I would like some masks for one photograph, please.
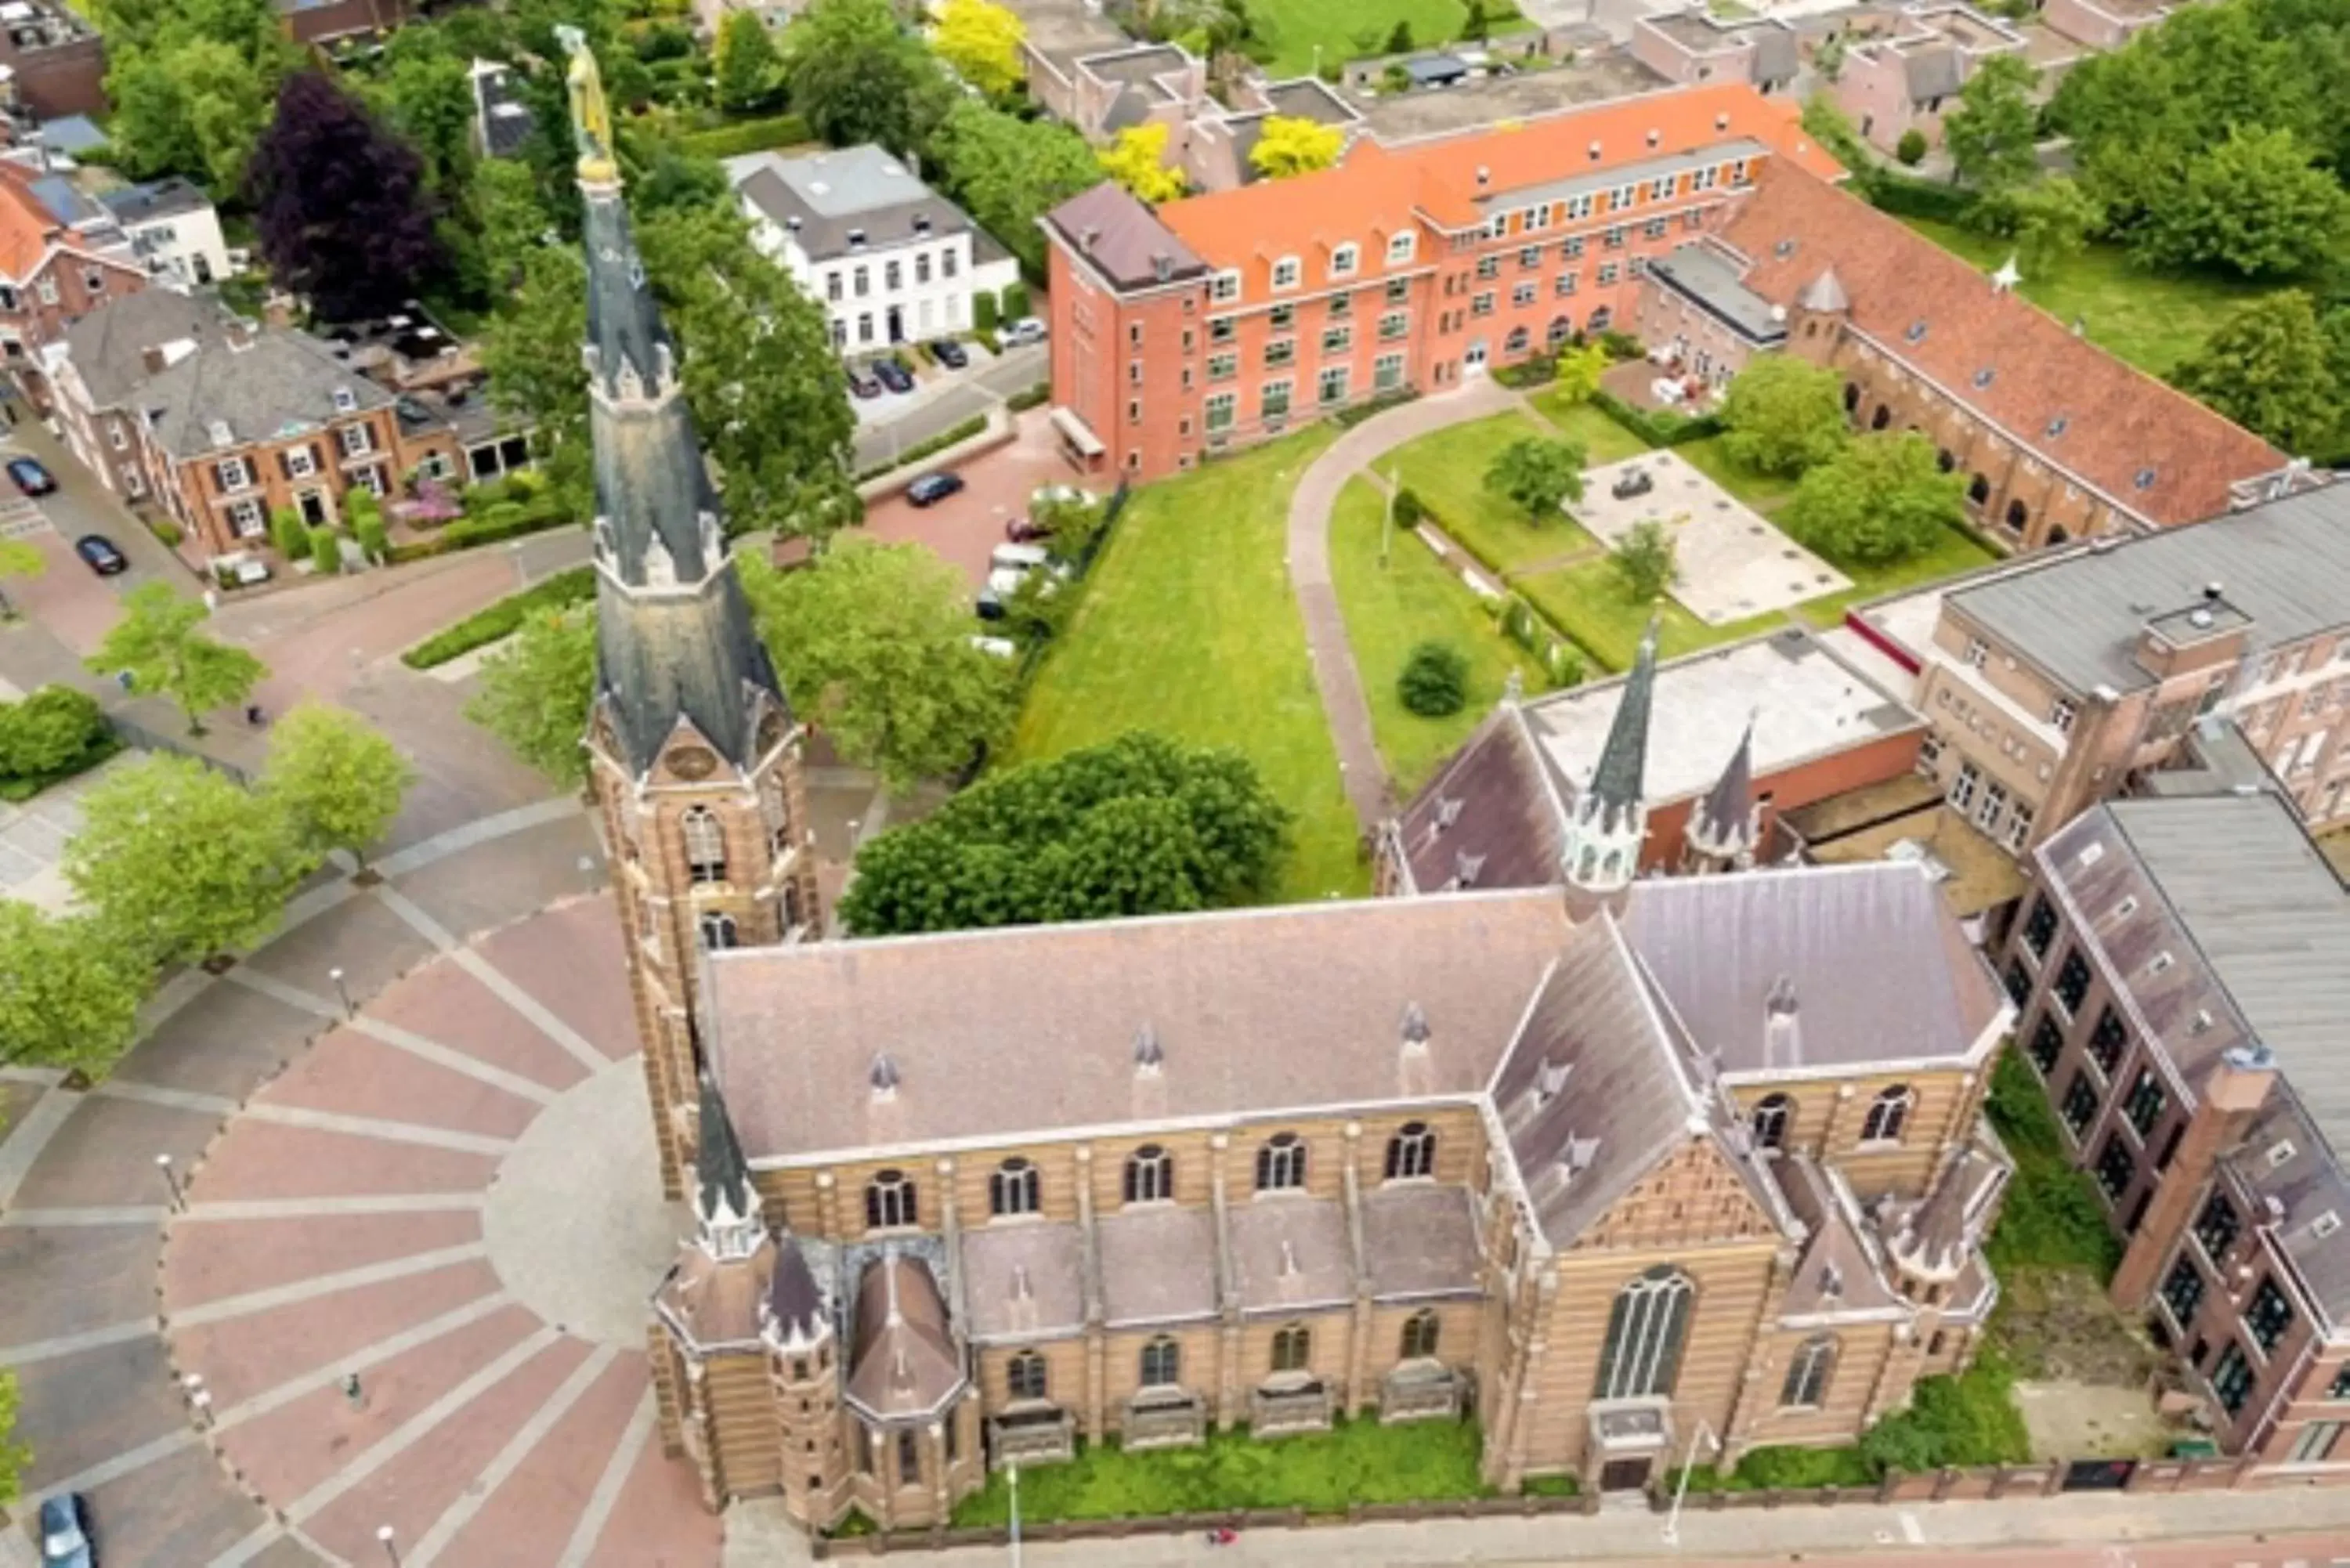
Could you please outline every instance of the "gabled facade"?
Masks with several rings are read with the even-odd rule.
[[[140,291],[148,283],[147,268],[110,214],[78,192],[62,175],[40,173],[0,161],[0,363],[35,406],[47,412],[52,401],[44,358],[74,323],[114,299]]]

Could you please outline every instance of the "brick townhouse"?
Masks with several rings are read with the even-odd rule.
[[[2350,1075],[2342,1052],[2341,1022],[2350,1002],[2350,894],[2274,793],[2253,791],[2113,802],[2090,811],[2043,842],[2033,856],[2041,885],[2010,933],[2003,961],[2007,989],[2022,1010],[2017,1042],[2048,1094],[2076,1163],[2089,1170],[2125,1252],[2110,1294],[2180,1357],[2191,1387],[2208,1397],[2223,1446],[2287,1464],[2341,1469],[2350,1458],[2350,1252],[2338,1239],[2350,1192],[2337,1151],[2350,1130]]]
[[[81,195],[61,176],[41,174],[0,161],[0,360],[27,397],[46,411],[51,400],[42,355],[76,321],[111,300],[138,292],[147,286],[148,270],[109,213]]]
[[[1578,331],[1601,331],[1628,317],[1641,263],[1722,220],[1769,164],[1789,161],[1824,177],[1841,171],[1803,131],[1794,108],[1732,83],[1660,92],[1523,126],[1396,148],[1363,140],[1336,168],[1292,180],[1262,182],[1149,209],[1112,185],[1084,193],[1047,214],[1057,426],[1073,458],[1143,480],[1193,466],[1202,453],[1249,441],[1386,390],[1439,390]]]
[[[2100,800],[2125,793],[2147,775],[2182,764],[2198,719],[2231,719],[2293,806],[2314,826],[2336,825],[2350,814],[2350,489],[2331,485],[2156,535],[2103,542],[1991,573],[1942,594],[1931,639],[1920,648],[1915,703],[1935,730],[1921,750],[1921,767],[1942,784],[1952,805],[2018,853]]]

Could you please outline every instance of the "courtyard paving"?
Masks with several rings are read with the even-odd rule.
[[[1642,522],[1659,522],[1676,543],[1678,570],[1670,590],[1675,598],[1708,625],[1723,626],[1851,588],[1851,579],[1791,538],[1669,448],[1591,469],[1585,476],[1585,496],[1567,510],[1611,548]],[[1636,471],[1648,474],[1653,487],[1642,494],[1618,499],[1613,486]]]

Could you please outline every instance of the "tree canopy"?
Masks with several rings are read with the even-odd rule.
[[[1662,524],[1654,519],[1643,519],[1626,533],[1610,551],[1610,567],[1626,597],[1636,604],[1649,604],[1669,591],[1677,573],[1677,541]]]
[[[127,171],[141,179],[178,172],[207,183],[215,196],[234,195],[241,187],[247,160],[270,117],[279,80],[296,58],[269,0],[100,0],[94,8],[108,47],[107,96],[114,109],[107,127],[109,148]]]
[[[1029,270],[1041,274],[1045,264],[1045,241],[1036,221],[1053,206],[1098,183],[1104,174],[1092,148],[1073,130],[1051,119],[1025,119],[968,98],[957,102],[931,140],[932,160],[953,194],[981,226],[1003,242]]]
[[[931,41],[935,51],[967,82],[991,97],[1000,98],[1014,92],[1025,79],[1019,49],[1026,35],[1025,26],[1014,11],[991,0],[943,0]]]
[[[1793,476],[1835,456],[1851,439],[1842,400],[1841,379],[1834,370],[1783,353],[1753,358],[1730,382],[1721,408],[1724,450],[1738,462],[1762,472]]]
[[[817,0],[789,30],[786,41],[786,78],[790,101],[813,131],[835,147],[876,141],[902,155],[920,150],[952,104],[954,89],[920,40],[905,31],[889,0]]]
[[[418,153],[382,126],[368,108],[320,72],[307,71],[288,77],[279,91],[275,117],[254,153],[246,176],[263,254],[277,285],[307,299],[316,313],[328,321],[349,320],[394,310],[447,260],[436,231],[437,214]]]
[[[1098,152],[1099,170],[1143,202],[1157,204],[1182,196],[1186,184],[1183,173],[1164,164],[1170,133],[1167,124],[1154,121],[1125,128],[1118,133],[1111,146]]]
[[[2338,372],[2336,347],[2322,326],[2312,298],[2299,290],[2285,290],[2242,306],[2222,321],[2200,348],[2171,372],[2172,382],[2288,452],[2331,455],[2345,435],[2345,401],[2350,391]]]
[[[1944,116],[1941,133],[1958,179],[1979,191],[1991,191],[2027,182],[2039,171],[2035,146],[2039,113],[2030,96],[2040,73],[2018,55],[1995,55],[1977,65],[1959,92],[1957,104]]]
[[[719,28],[714,51],[715,94],[722,108],[734,113],[755,113],[771,106],[780,94],[785,68],[783,57],[760,14],[754,10],[728,10]]]
[[[289,892],[318,862],[298,846],[284,814],[274,805],[191,758],[159,753],[101,776],[82,796],[83,825],[66,847],[61,867],[66,879],[119,950],[153,966],[190,961],[250,945],[275,927]]]
[[[1528,436],[1513,441],[1494,456],[1483,477],[1484,488],[1513,502],[1536,522],[1554,520],[1565,502],[1581,499],[1584,489],[1582,472],[1586,462],[1583,447],[1567,441]]]
[[[262,792],[286,816],[290,829],[306,852],[322,858],[331,850],[345,850],[364,861],[366,850],[382,836],[398,815],[415,772],[392,742],[349,711],[307,700],[276,721],[260,784]]]
[[[581,743],[594,694],[597,649],[595,619],[590,609],[548,611],[531,618],[505,645],[483,661],[476,692],[464,710],[467,717],[499,738],[522,760],[560,785],[577,785],[586,778],[587,758]]]
[[[218,708],[244,702],[266,671],[261,661],[248,651],[215,641],[199,628],[211,613],[202,602],[180,597],[165,583],[149,581],[123,597],[124,614],[86,662],[97,674],[128,673],[134,693],[164,695],[182,708],[192,734],[203,734],[202,714]]]
[[[1612,361],[1606,345],[1593,340],[1579,346],[1570,345],[1561,348],[1554,363],[1553,384],[1563,400],[1570,404],[1586,401],[1599,389],[1604,374]]]
[[[2221,142],[2189,159],[2181,179],[2142,219],[2136,232],[2139,254],[2152,263],[2221,267],[2249,277],[2288,276],[2311,273],[2330,263],[2350,240],[2350,198],[2333,173],[2314,164],[2314,150],[2289,130],[2233,129]]]
[[[853,538],[843,541],[803,570],[781,574],[755,557],[744,557],[739,568],[772,656],[800,715],[825,730],[844,759],[874,769],[892,789],[964,768],[1009,723],[1014,689],[1008,662],[973,646],[969,591],[960,571],[922,546]]]
[[[27,903],[0,898],[0,1061],[37,1064],[102,1078],[135,1038],[138,1009],[144,994],[143,976],[128,963],[97,920],[86,916],[55,918]],[[0,1499],[6,1496],[5,1454],[0,1454]],[[5,1420],[0,1418],[0,1448],[5,1448]]]
[[[1269,884],[1286,844],[1287,815],[1241,754],[1231,750],[1187,748],[1158,736],[1135,732],[1106,744],[1010,769],[957,795],[927,820],[883,833],[864,846],[840,914],[852,931],[866,936],[1164,913],[1229,905],[1259,897]]]
[[[1346,139],[1340,128],[1301,117],[1269,115],[1261,123],[1259,137],[1249,154],[1252,166],[1265,178],[1284,179],[1329,168],[1336,164]]]
[[[1780,518],[1793,536],[1835,562],[1871,565],[1904,559],[1931,546],[1946,529],[1964,522],[1964,483],[1957,473],[1941,472],[1933,442],[1916,431],[1871,433],[1856,438],[1834,458],[1806,472]]]
[[[20,1397],[15,1371],[0,1368],[0,1508],[13,1505],[20,1495],[22,1471],[32,1463],[33,1454],[29,1446],[14,1439],[20,1406]]]

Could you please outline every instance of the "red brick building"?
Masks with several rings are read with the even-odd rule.
[[[148,271],[109,213],[83,198],[58,176],[43,176],[16,165],[0,163],[0,362],[32,400],[46,410],[50,400],[43,352],[61,341],[68,327],[111,300],[140,291],[147,284]]]

